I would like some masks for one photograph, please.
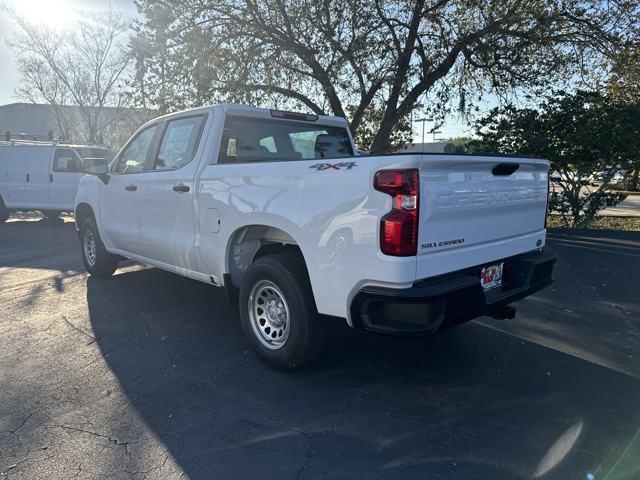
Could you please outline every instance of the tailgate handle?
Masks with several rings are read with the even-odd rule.
[[[492,168],[492,174],[495,176],[507,176],[512,174],[521,166],[517,163],[501,163]]]

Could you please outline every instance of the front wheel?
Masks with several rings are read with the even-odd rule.
[[[83,221],[80,230],[80,234],[82,258],[86,269],[91,275],[99,277],[107,277],[112,275],[118,267],[118,257],[108,252],[105,248],[101,240],[97,227],[93,218],[88,218]]]
[[[309,363],[320,353],[323,342],[323,337],[307,273],[302,259],[296,255],[284,254],[264,256],[251,264],[247,270],[240,289],[239,297],[240,313],[243,331],[258,355],[270,365],[283,370],[291,370]]]

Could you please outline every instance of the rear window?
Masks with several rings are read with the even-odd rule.
[[[239,117],[227,117],[224,128],[218,163],[224,163],[299,160],[350,157],[354,155],[349,135],[346,127],[339,127],[293,121]]]

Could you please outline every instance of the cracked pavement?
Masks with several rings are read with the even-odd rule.
[[[0,479],[100,479],[335,478],[584,479],[590,473],[597,479],[615,480],[639,478],[637,433],[640,427],[640,233],[554,231],[548,244],[559,253],[555,286],[519,303],[515,321],[478,320],[424,339],[401,339],[360,334],[330,320],[328,346],[323,356],[308,369],[286,374],[268,369],[255,357],[244,341],[235,311],[226,306],[223,291],[155,269],[127,263],[111,279],[101,280],[85,276],[71,218],[63,222],[13,219],[0,228]]]

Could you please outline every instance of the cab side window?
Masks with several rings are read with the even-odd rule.
[[[142,131],[137,136],[125,149],[121,154],[112,173],[121,174],[138,173],[143,171],[145,167],[145,161],[149,152],[158,125],[153,125]]]
[[[53,171],[56,172],[82,172],[82,164],[80,159],[74,151],[69,149],[57,149],[54,156]]]
[[[181,168],[192,160],[196,151],[204,118],[204,116],[194,116],[169,121],[166,127],[155,163],[155,170],[172,170]]]

